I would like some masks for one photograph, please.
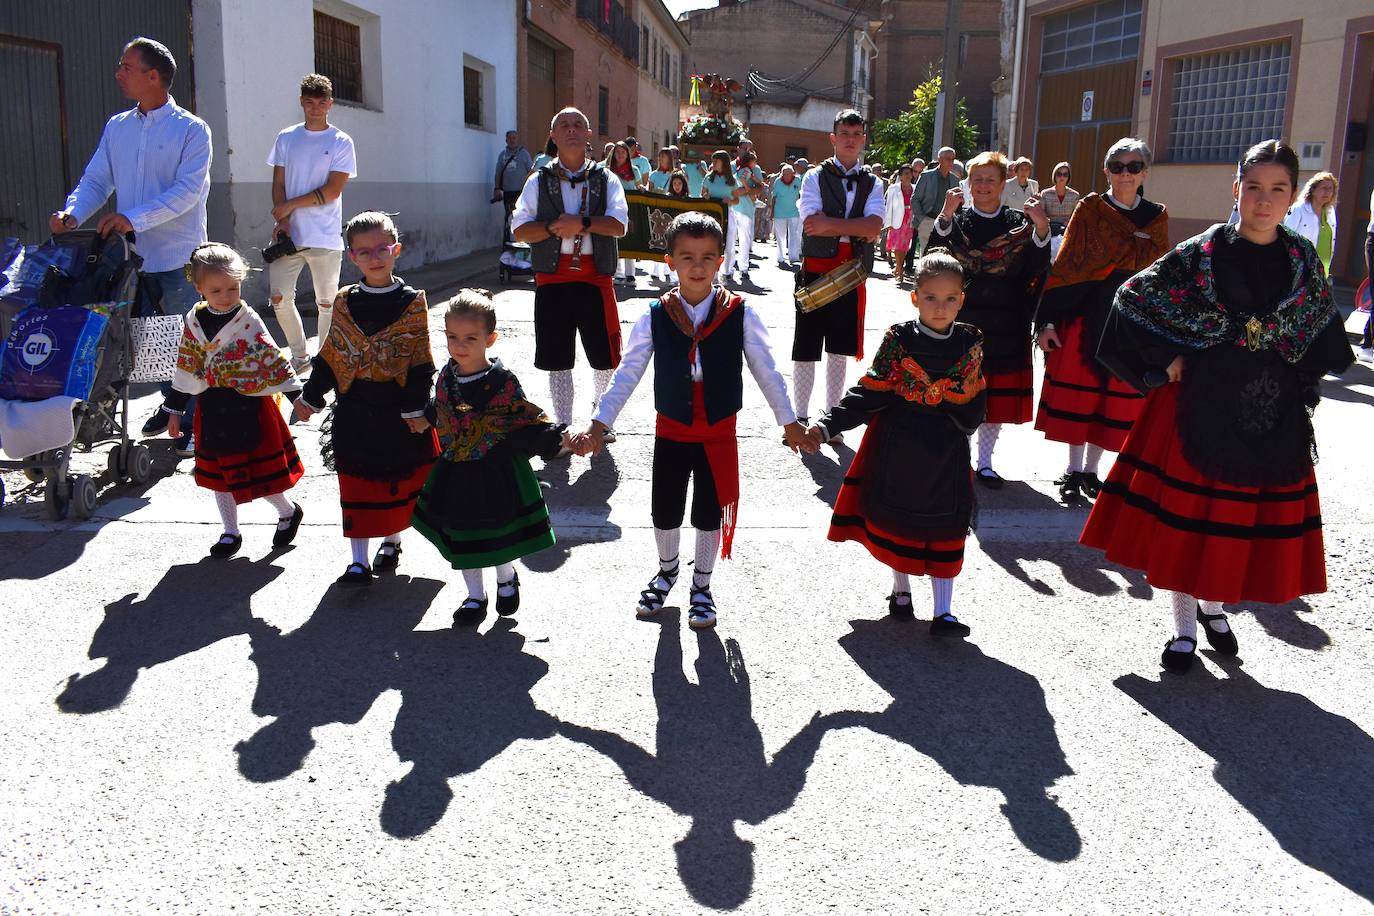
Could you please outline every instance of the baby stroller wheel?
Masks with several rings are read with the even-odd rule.
[[[118,483],[128,479],[127,460],[122,458],[125,448],[117,444],[110,451],[107,462],[107,472],[112,481]]]
[[[92,515],[96,505],[97,497],[97,489],[93,478],[87,475],[77,475],[71,478],[71,492],[70,507],[76,517],[84,519]]]
[[[132,444],[129,449],[127,462],[125,468],[129,478],[134,484],[144,484],[151,478],[152,464],[152,458],[150,450],[146,446],[139,444]]]
[[[31,482],[41,482],[44,478],[44,469],[36,467],[26,467],[23,471],[24,476]]]
[[[46,514],[50,520],[61,520],[66,518],[69,506],[69,481],[59,480],[59,476],[56,472],[47,478],[44,495]]]

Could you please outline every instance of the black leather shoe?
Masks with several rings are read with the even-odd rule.
[[[364,564],[355,562],[349,564],[344,574],[335,581],[341,586],[350,588],[367,587],[373,584],[373,574],[371,568]]]
[[[1195,659],[1196,641],[1189,637],[1176,637],[1167,642],[1161,657],[1161,664],[1167,670],[1180,674],[1188,673]],[[1189,643],[1191,647],[1188,651],[1179,651],[1171,648],[1175,641],[1183,641]]]
[[[1066,504],[1075,504],[1081,500],[1082,495],[1083,473],[1073,471],[1066,471],[1064,475],[1054,481],[1061,499]]]
[[[479,624],[485,616],[488,608],[488,599],[485,595],[482,599],[468,598],[463,601],[453,616],[454,626],[473,626]]]
[[[169,414],[159,408],[145,423],[142,428],[142,435],[147,437],[160,435],[167,429],[169,420]]]
[[[1102,480],[1094,473],[1083,472],[1079,476],[1080,486],[1084,495],[1090,499],[1095,500],[1101,492],[1103,485]]]
[[[1227,656],[1238,656],[1238,641],[1225,614],[1208,615],[1204,613],[1199,605],[1196,614],[1196,619],[1202,626],[1207,642],[1212,649],[1219,654]],[[1227,632],[1222,633],[1214,630],[1210,624],[1215,621],[1227,621],[1228,625]]]
[[[896,619],[903,620],[914,620],[914,611],[910,592],[895,592],[887,596],[889,615]],[[903,596],[907,597],[907,602],[903,604],[899,603],[898,598]]]
[[[242,544],[242,535],[231,535],[226,533],[210,548],[209,556],[218,559],[227,559],[238,553]]]
[[[514,614],[519,608],[520,604],[519,578],[517,571],[510,582],[497,582],[498,591],[495,602],[495,610],[498,615],[507,616]],[[511,595],[500,595],[500,589],[514,586],[515,592]]]
[[[292,543],[297,533],[303,517],[303,511],[299,504],[293,504],[294,510],[290,518],[288,527],[284,529],[279,528],[273,535],[273,547],[279,547],[286,546]]]
[[[1004,485],[1005,481],[996,471],[989,467],[985,467],[978,470],[975,476],[980,484],[991,489],[1001,489]]]
[[[949,612],[932,619],[930,626],[931,635],[941,637],[966,638],[971,632],[971,627],[959,621]]]
[[[399,559],[402,549],[400,544],[383,541],[374,557],[373,570],[377,572],[394,570],[398,567]]]

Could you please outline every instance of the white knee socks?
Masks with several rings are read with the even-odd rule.
[[[481,600],[487,596],[483,583],[483,571],[480,567],[476,569],[465,569],[461,571],[470,598]]]
[[[1170,592],[1170,598],[1175,623],[1176,639],[1169,647],[1175,651],[1192,651],[1191,647],[1178,639],[1185,637],[1193,640],[1195,646],[1197,637],[1197,623],[1196,619],[1197,601],[1194,597],[1181,592]]]
[[[992,454],[1002,427],[1001,423],[985,423],[979,426],[977,433],[977,443],[978,455],[977,470],[991,467]]]
[[[280,517],[289,520],[294,514],[295,508],[292,502],[288,499],[284,493],[278,493],[263,497],[278,513]]]
[[[614,369],[595,369],[593,372],[593,385],[594,387],[592,407],[593,413],[598,408],[599,403],[609,386],[612,377],[614,373]]]
[[[1099,446],[1089,444],[1085,446],[1083,465],[1082,470],[1086,473],[1096,476],[1097,475],[1104,449]]]
[[[793,365],[793,386],[794,408],[798,418],[810,418],[809,407],[815,379],[816,361],[796,361]]]
[[[1083,471],[1084,459],[1084,451],[1085,447],[1082,445],[1069,445],[1069,461],[1067,469],[1068,473],[1078,473]]]
[[[654,534],[659,556],[660,574],[654,581],[654,586],[664,590],[669,589],[676,580],[678,572],[681,528],[666,529],[654,528]],[[672,571],[671,579],[663,574]]]
[[[834,408],[839,402],[843,396],[845,388],[845,378],[848,358],[840,354],[826,354],[826,406],[827,410]]]
[[[238,526],[238,517],[237,506],[231,493],[215,492],[216,505],[222,520],[224,534],[236,536],[240,534],[240,530]]]
[[[370,566],[369,558],[370,538],[350,538],[350,543],[352,558],[352,562],[365,566]]]
[[[507,563],[496,566],[497,593],[499,597],[509,597],[517,592],[515,581],[516,575],[513,563]]]
[[[897,596],[897,603],[903,605],[908,606],[912,603],[910,595],[911,589],[910,579],[909,574],[892,569],[893,581],[893,593]]]
[[[933,596],[933,616],[938,618],[951,613],[952,595],[954,582],[954,578],[943,578],[930,576]]]
[[[556,424],[571,425],[573,421],[574,384],[571,370],[558,370],[549,372],[550,392],[553,405]]]
[[[720,528],[709,530],[697,530],[696,547],[694,562],[694,571],[692,583],[694,588],[708,588],[716,557],[720,547],[722,533]]]

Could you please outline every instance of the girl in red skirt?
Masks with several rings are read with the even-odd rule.
[[[1236,655],[1238,643],[1222,611],[1222,602],[1253,601],[1279,603],[1327,590],[1320,513],[1313,463],[1316,452],[1310,418],[1324,373],[1343,371],[1354,359],[1313,245],[1280,224],[1296,193],[1299,162],[1293,150],[1275,140],[1253,146],[1241,161],[1234,188],[1240,220],[1235,227],[1219,225],[1184,243],[1119,288],[1098,355],[1111,370],[1148,396],[1093,509],[1080,540],[1117,563],[1143,571],[1151,585],[1170,591],[1177,635],[1165,645],[1163,667],[1183,673],[1193,663],[1199,620],[1214,651]]]
[[[934,604],[931,633],[940,636],[967,636],[970,629],[951,613],[953,579],[962,569],[965,538],[973,520],[974,501],[968,438],[985,417],[987,402],[982,366],[982,334],[974,326],[953,321],[964,301],[962,268],[954,258],[942,252],[925,256],[915,264],[913,298],[920,318],[890,327],[867,374],[807,434],[813,447],[863,423],[869,424],[837,498],[828,538],[833,541],[856,541],[893,570],[894,586],[888,600],[890,614],[907,620],[914,616],[909,575],[928,575],[932,581]]]
[[[437,438],[425,417],[435,368],[431,355],[425,292],[411,288],[391,272],[402,247],[394,223],[386,214],[366,211],[350,220],[344,231],[349,257],[363,274],[363,281],[341,291],[336,299],[329,334],[312,364],[312,375],[295,407],[302,420],[323,408],[326,393],[337,391],[328,444],[339,479],[344,535],[350,539],[352,558],[338,584],[351,587],[371,585],[375,571],[396,569],[401,552],[401,534],[409,525],[414,505],[438,453]],[[371,565],[367,561],[372,537],[383,540]]]
[[[977,437],[976,480],[993,490],[1003,486],[1004,480],[992,467],[992,454],[1003,424],[1029,423],[1033,414],[1032,318],[1049,263],[1050,225],[1039,198],[1031,196],[1020,211],[1001,205],[1001,196],[1007,177],[1007,159],[998,152],[983,152],[968,162],[969,201],[957,187],[950,190],[926,246],[926,253],[942,248],[958,260],[968,281],[963,319],[983,334],[987,411]]]
[[[1137,138],[1123,138],[1110,147],[1103,162],[1109,190],[1105,195],[1087,194],[1074,209],[1036,314],[1037,343],[1046,354],[1046,370],[1035,425],[1048,439],[1069,444],[1069,461],[1065,474],[1055,482],[1065,503],[1075,503],[1084,495],[1095,500],[1102,486],[1097,470],[1104,451],[1119,452],[1144,403],[1143,395],[1099,366],[1095,353],[1114,296],[1121,283],[1162,256],[1168,251],[1168,218],[1163,205],[1146,200],[1142,191],[1153,158],[1149,146]]]
[[[283,495],[304,473],[280,409],[278,395],[301,390],[287,358],[280,352],[256,313],[241,298],[241,283],[250,270],[245,260],[229,246],[207,242],[191,253],[190,276],[203,300],[186,315],[172,387],[163,408],[169,415],[168,434],[176,439],[182,432],[182,414],[191,396],[199,396],[193,422],[196,483],[215,493],[224,533],[210,549],[210,557],[227,558],[237,554],[242,544],[236,506],[262,497],[280,513],[272,544],[277,547],[292,543],[303,517],[302,509]]]

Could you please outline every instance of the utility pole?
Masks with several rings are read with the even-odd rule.
[[[956,96],[958,60],[960,43],[959,20],[960,0],[947,0],[947,11],[941,89],[944,103],[941,109],[941,118],[937,128],[936,149],[932,149],[932,159],[938,150],[938,145],[954,146],[957,100]],[[971,151],[960,151],[963,155],[968,156]]]

